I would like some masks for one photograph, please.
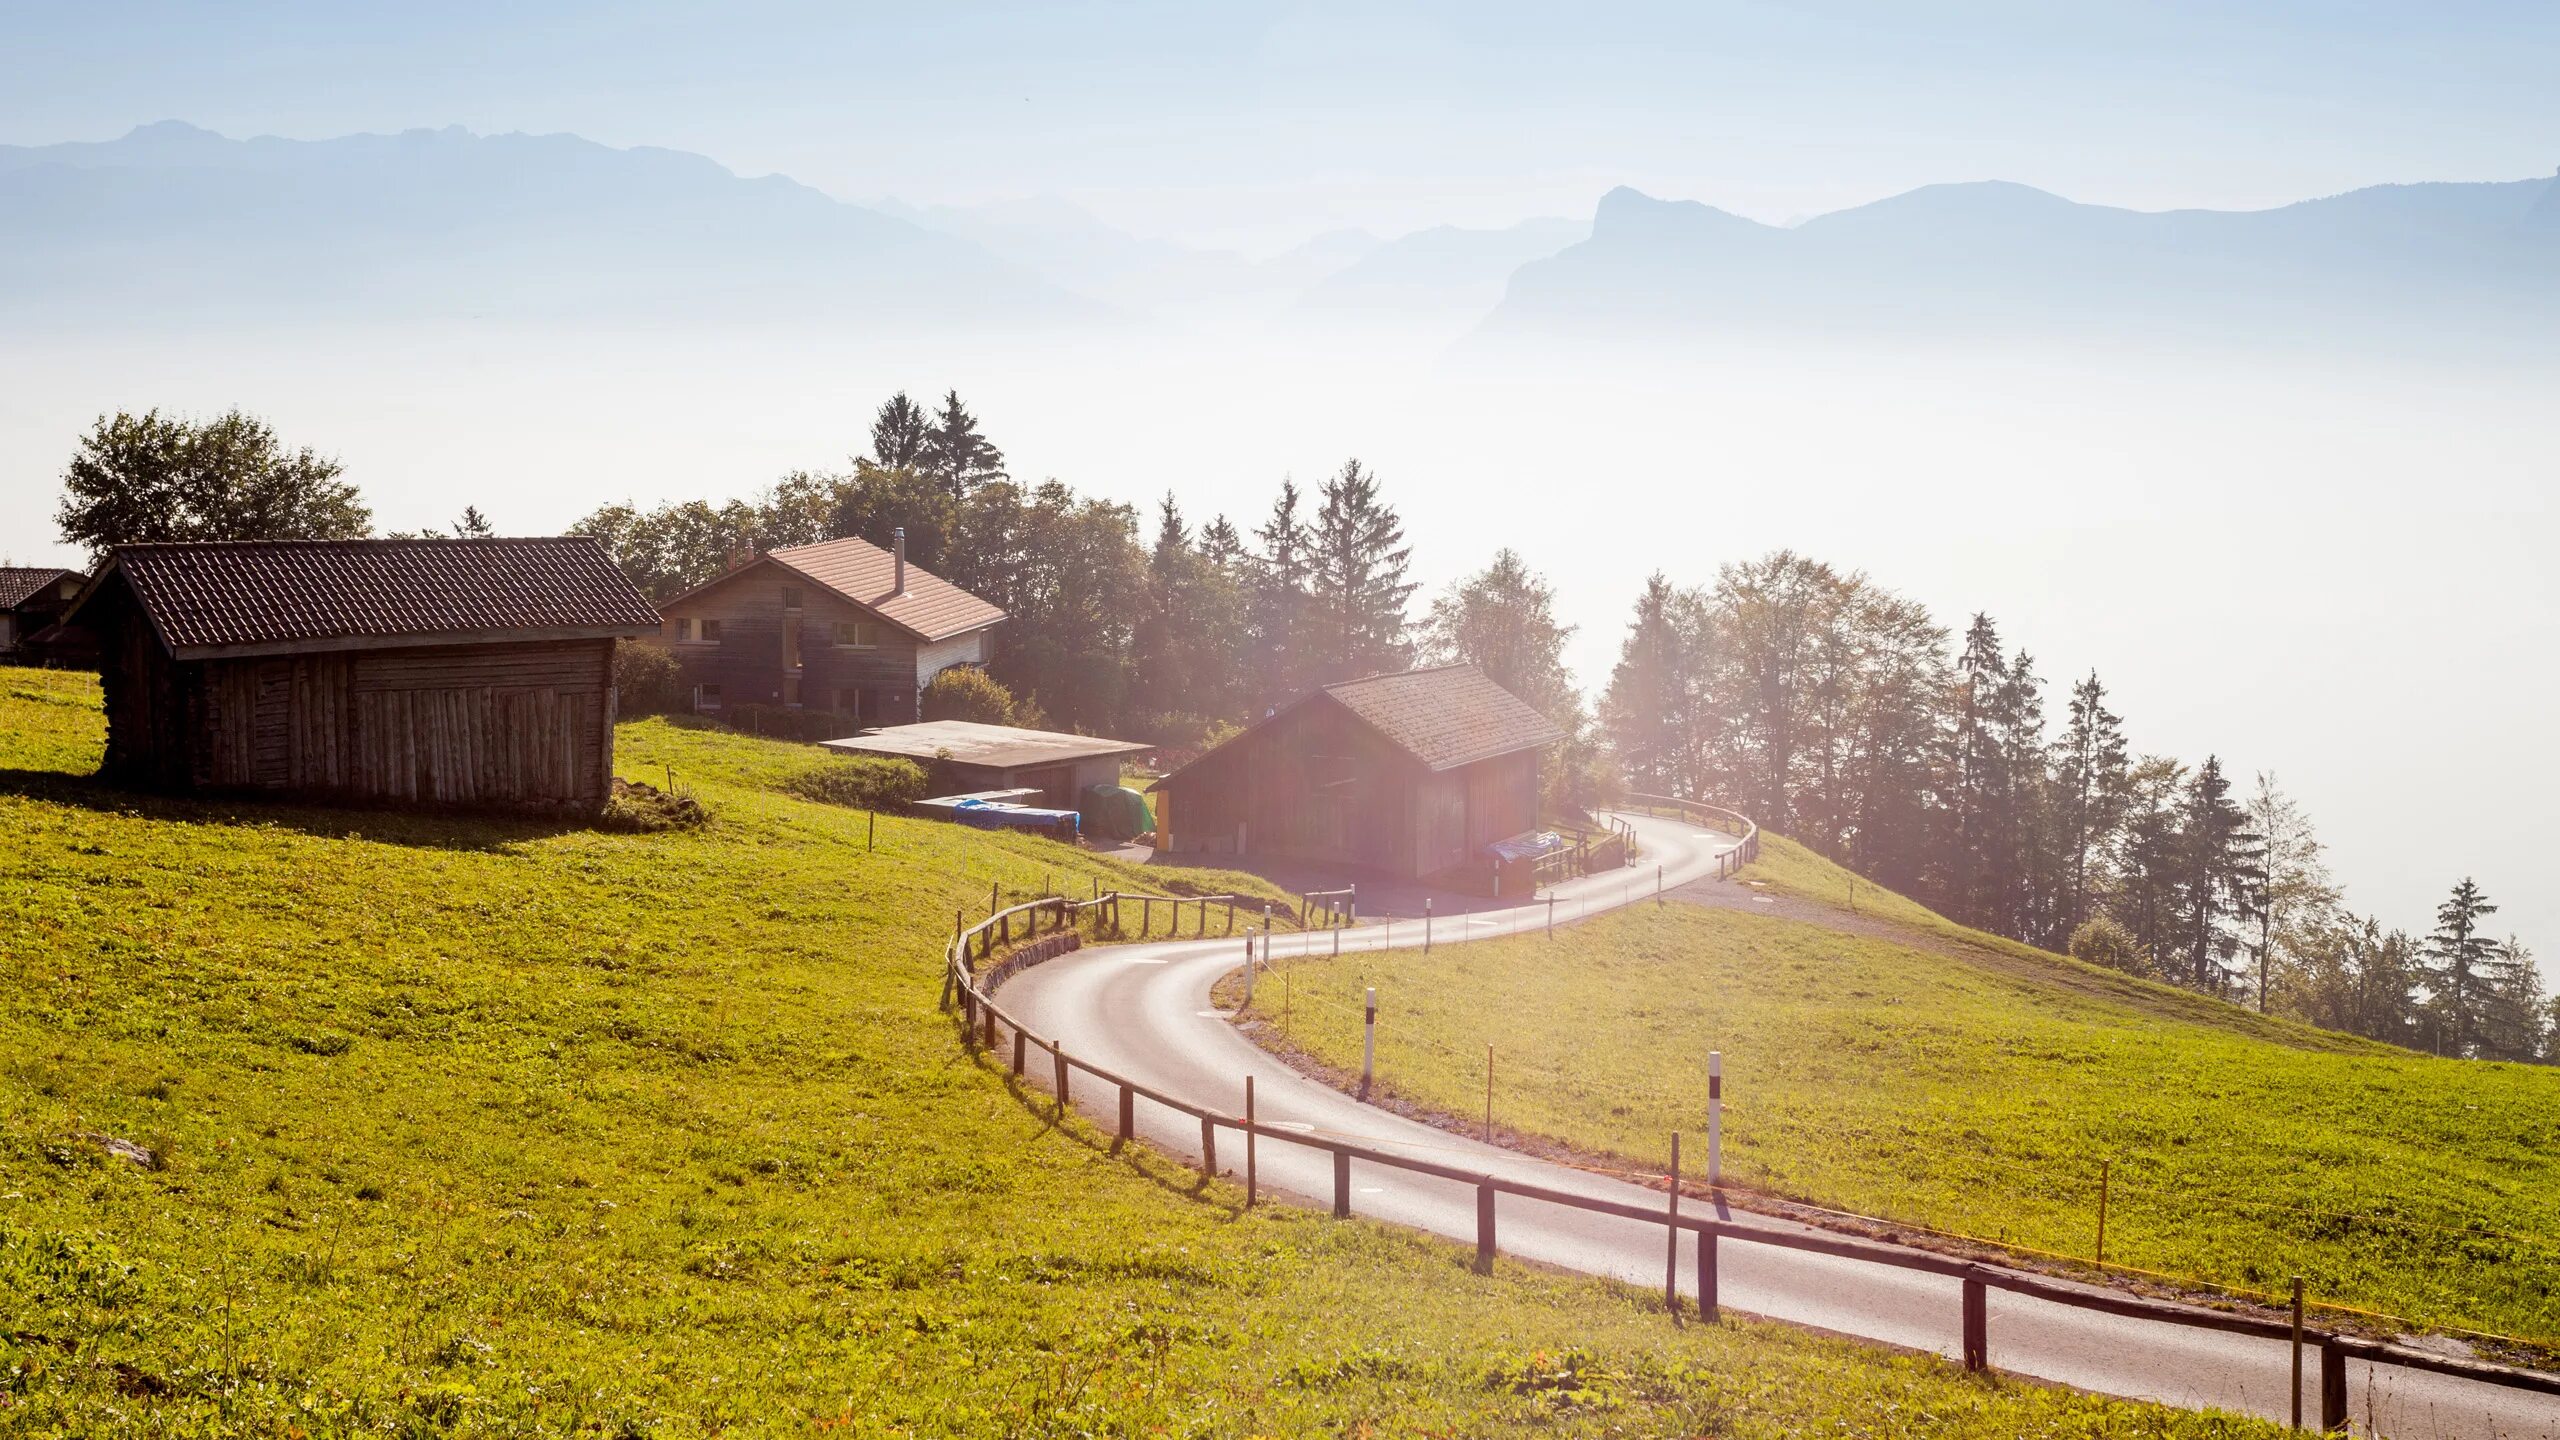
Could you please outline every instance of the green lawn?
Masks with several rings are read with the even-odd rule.
[[[1363,987],[1380,988],[1379,1076],[1393,1095],[1474,1123],[1482,1118],[1487,1044],[1495,1046],[1495,1123],[1649,1169],[1666,1163],[1671,1130],[1703,1144],[1708,1051],[1726,1056],[1726,1179],[1789,1198],[2080,1257],[2094,1251],[2101,1161],[2113,1163],[2108,1260],[2268,1292],[2301,1272],[2315,1295],[2423,1320],[2549,1340],[2560,1322],[2560,1070],[2437,1060],[2261,1018],[2223,1004],[2031,951],[1977,962],[1771,916],[1677,905],[1640,907],[1541,937],[1303,963],[1261,989],[1266,1017],[1317,1059],[1356,1072]]]
[[[1940,1364],[1764,1327],[1674,1328],[1629,1291],[1521,1270],[1474,1277],[1461,1250],[1377,1227],[1270,1208],[1241,1217],[1224,1187],[1200,1197],[1178,1166],[1110,1161],[1081,1126],[1059,1134],[963,1052],[933,1006],[951,912],[1050,880],[1070,893],[1121,874],[1051,843],[892,819],[866,854],[863,816],[780,793],[808,749],[646,721],[620,730],[624,774],[677,784],[716,813],[708,830],[641,835],[493,820],[142,799],[87,782],[101,743],[94,682],[0,669],[0,1434],[1250,1435],[1254,1434],[2191,1435],[2268,1433],[2263,1427],[1966,1378]],[[148,1148],[151,1167],[107,1154],[101,1135]]]

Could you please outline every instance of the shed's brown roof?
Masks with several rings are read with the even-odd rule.
[[[1433,771],[1445,771],[1499,756],[1554,744],[1565,737],[1560,727],[1471,665],[1453,665],[1371,677],[1325,686],[1323,692]]]
[[[768,557],[927,641],[943,639],[996,624],[1007,617],[1002,609],[908,561],[905,590],[894,594],[896,561],[892,553],[858,538],[849,537],[809,545],[776,548]]]
[[[1562,729],[1471,665],[1452,665],[1377,676],[1329,685],[1302,695],[1226,741],[1158,779],[1149,789],[1164,789],[1238,747],[1248,745],[1282,716],[1310,703],[1331,699],[1432,772],[1445,771],[1525,750],[1542,748],[1565,738]]]
[[[181,659],[329,647],[314,642],[346,641],[346,649],[375,644],[473,643],[520,638],[599,638],[648,634],[661,628],[658,612],[590,537],[166,543],[115,547],[100,578],[119,572],[173,654]]]
[[[0,567],[0,610],[11,609],[33,597],[63,577],[83,578],[79,572],[57,567]]]

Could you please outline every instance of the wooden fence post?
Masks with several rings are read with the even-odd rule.
[[[1978,1278],[1966,1277],[1962,1283],[1962,1354],[1964,1367],[1969,1372],[1981,1372],[1987,1368],[1987,1293],[1985,1283]]]
[[[1112,1149],[1116,1155],[1133,1137],[1135,1091],[1125,1083],[1119,1088],[1118,1125]]]
[[[2344,1433],[2349,1427],[2348,1394],[2345,1352],[2333,1337],[2322,1339],[2320,1347],[2320,1390],[2321,1428],[2326,1432]]]
[[[1477,1197],[1477,1239],[1475,1267],[1479,1274],[1488,1274],[1492,1271],[1496,1245],[1496,1191],[1494,1186],[1488,1181],[1479,1183]]]
[[[1346,1218],[1351,1214],[1350,1157],[1348,1153],[1338,1149],[1333,1152],[1334,1204],[1333,1213],[1335,1218]]]
[[[1203,1183],[1215,1177],[1217,1168],[1215,1142],[1215,1121],[1205,1114],[1201,1119],[1202,1152],[1201,1165]]]
[[[1027,1036],[1018,1026],[1014,1033],[1014,1041],[1011,1066],[1013,1074],[1019,1078],[1025,1071]]]
[[[1052,1043],[1056,1112],[1062,1122],[1069,1102],[1069,1064],[1062,1043]]]
[[[1702,1322],[1715,1322],[1721,1317],[1718,1293],[1718,1233],[1711,1227],[1699,1232],[1696,1259],[1699,1315]]]
[[[2296,1431],[2302,1430],[2303,1408],[2302,1404],[2304,1320],[2304,1284],[2302,1276],[2292,1276],[2290,1313],[2291,1325],[2290,1349],[2291,1369],[2290,1402],[2290,1428]]]
[[[994,1008],[991,1001],[981,1007],[980,1013],[983,1030],[983,1047],[992,1050],[996,1042],[997,1028]]]
[[[1675,1318],[1681,1311],[1677,1292],[1680,1186],[1680,1134],[1676,1130],[1671,1136],[1667,1221],[1667,1249],[1664,1293],[1666,1308]]]

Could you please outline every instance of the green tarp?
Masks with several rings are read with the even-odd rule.
[[[1155,830],[1155,818],[1144,796],[1135,790],[1120,786],[1096,785],[1084,792],[1082,808],[1082,828],[1085,835],[1097,841],[1116,844]]]

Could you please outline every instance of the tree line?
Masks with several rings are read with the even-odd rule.
[[[646,593],[661,599],[719,575],[742,552],[854,535],[882,545],[903,526],[913,561],[1005,608],[1010,618],[973,707],[1185,749],[1208,744],[1313,686],[1417,663],[1473,662],[1568,729],[1547,797],[1561,811],[1605,800],[1620,783],[1724,800],[1828,857],[1971,926],[2320,1025],[2452,1056],[2560,1060],[2560,1014],[2521,941],[2492,933],[2496,905],[2465,877],[2420,934],[2350,910],[2307,817],[2266,771],[2240,782],[2212,755],[2197,764],[2135,751],[2095,672],[2064,689],[2054,716],[2032,656],[2006,647],[1991,616],[1974,615],[1959,639],[1921,606],[1865,578],[1788,551],[1726,566],[1708,586],[1646,582],[1597,707],[1587,707],[1568,670],[1551,586],[1508,548],[1416,609],[1410,544],[1376,473],[1350,459],[1308,493],[1286,478],[1258,520],[1194,519],[1168,494],[1148,514],[1047,481],[1021,483],[956,392],[929,408],[898,393],[875,412],[866,450],[837,471],[793,471],[752,499],[599,507],[572,529],[598,538]],[[92,551],[143,540],[361,537],[372,515],[335,460],[285,446],[265,422],[236,411],[200,422],[151,413],[100,418],[65,469],[60,534]],[[487,516],[467,507],[450,534],[494,534]]]
[[[987,671],[1051,723],[1184,749],[1199,748],[1317,685],[1422,663],[1470,661],[1565,722],[1577,738],[1554,783],[1559,802],[1594,799],[1596,747],[1562,654],[1571,629],[1555,621],[1553,590],[1509,550],[1416,611],[1410,542],[1378,475],[1354,457],[1308,490],[1285,478],[1259,518],[1193,517],[1171,493],[1149,509],[1081,495],[1056,479],[1022,483],[956,391],[928,409],[901,391],[878,406],[864,451],[838,470],[795,470],[750,499],[602,506],[571,528],[599,539],[645,592],[662,599],[715,577],[745,552],[853,536],[883,545],[902,527],[912,562],[1004,608],[1009,616]]]
[[[2484,928],[2495,907],[2465,878],[2418,938],[2347,910],[2308,819],[2266,771],[2243,788],[2214,755],[2197,764],[2135,752],[2095,672],[2068,686],[2055,724],[2033,656],[2006,648],[1990,615],[1973,615],[1959,638],[1918,604],[1866,578],[1789,551],[1723,567],[1712,585],[1683,588],[1656,574],[1639,597],[1598,711],[1616,766],[1638,788],[1726,798],[1770,829],[1967,925],[2325,1026],[2449,1055],[2560,1060],[2560,1005],[2544,995],[2528,950]]]

